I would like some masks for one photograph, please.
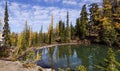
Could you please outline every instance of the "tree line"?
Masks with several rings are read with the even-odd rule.
[[[9,18],[7,2],[6,3],[4,18],[4,23],[5,23],[3,27],[3,46],[7,48],[7,47],[16,46],[17,48],[17,52],[20,53],[30,47],[39,46],[43,45],[44,44],[50,44],[58,42],[61,43],[66,43],[76,41],[76,40],[79,41],[83,42],[84,40],[88,40],[92,43],[105,44],[103,45],[114,46],[120,47],[120,37],[119,39],[120,33],[120,1],[116,0],[103,0],[103,1],[102,5],[96,4],[98,3],[93,3],[87,6],[86,5],[83,5],[81,10],[80,15],[76,20],[76,23],[73,23],[69,21],[69,11],[67,11],[66,16],[66,22],[64,22],[61,20],[57,23],[55,28],[53,28],[54,18],[53,14],[51,17],[51,21],[48,30],[48,32],[43,32],[43,26],[40,26],[41,28],[39,32],[33,32],[32,28],[28,25],[27,21],[25,22],[25,26],[23,31],[22,32],[18,34],[19,33],[13,33],[15,32],[10,33],[10,30],[8,20],[9,22],[8,16]],[[89,11],[87,11],[87,7],[89,8]],[[75,24],[75,26],[72,25]],[[101,6],[103,7],[100,7]]]

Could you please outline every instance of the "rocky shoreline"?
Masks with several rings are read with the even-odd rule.
[[[18,61],[13,61],[15,62],[12,61],[0,60],[0,71],[56,71],[52,69],[46,69],[39,66],[35,65],[32,67],[26,67],[22,62]]]

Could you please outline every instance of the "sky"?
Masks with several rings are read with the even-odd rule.
[[[76,17],[77,19],[80,15],[80,12],[83,5],[86,4],[88,5],[92,3],[101,3],[102,1],[103,0],[7,0],[7,1],[8,1],[8,5],[9,19],[9,25],[12,33],[13,32],[19,33],[23,31],[26,20],[27,21],[29,26],[32,27],[33,31],[38,32],[39,32],[39,31],[42,25],[43,27],[43,32],[47,32],[49,25],[51,21],[51,17],[53,14],[54,18],[54,28],[60,19],[61,20],[64,22],[66,22],[66,15],[68,10],[69,12],[69,22],[72,22],[73,25],[75,25]],[[4,0],[0,0],[0,19],[2,20],[2,24],[4,24],[4,18],[5,2],[6,0]]]

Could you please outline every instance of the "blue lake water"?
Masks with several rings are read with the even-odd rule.
[[[38,53],[38,51],[41,56],[40,60],[38,60],[37,65],[47,68],[52,68],[56,69],[61,68],[67,68],[69,67],[74,69],[76,66],[83,65],[89,69],[89,71],[97,71],[97,69],[93,66],[97,65],[102,62],[107,55],[108,46],[107,48],[107,46],[93,45],[68,45],[64,46],[57,46],[50,48],[46,48],[39,50],[37,50],[37,54]],[[120,62],[120,53],[116,53],[117,60]],[[114,51],[116,52],[115,48]]]

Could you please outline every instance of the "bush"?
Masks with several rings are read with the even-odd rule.
[[[78,66],[75,68],[79,71],[87,71],[87,70],[84,66],[80,65],[82,66]]]
[[[0,58],[4,57],[8,57],[9,55],[8,56],[8,51],[6,47],[0,46]]]

